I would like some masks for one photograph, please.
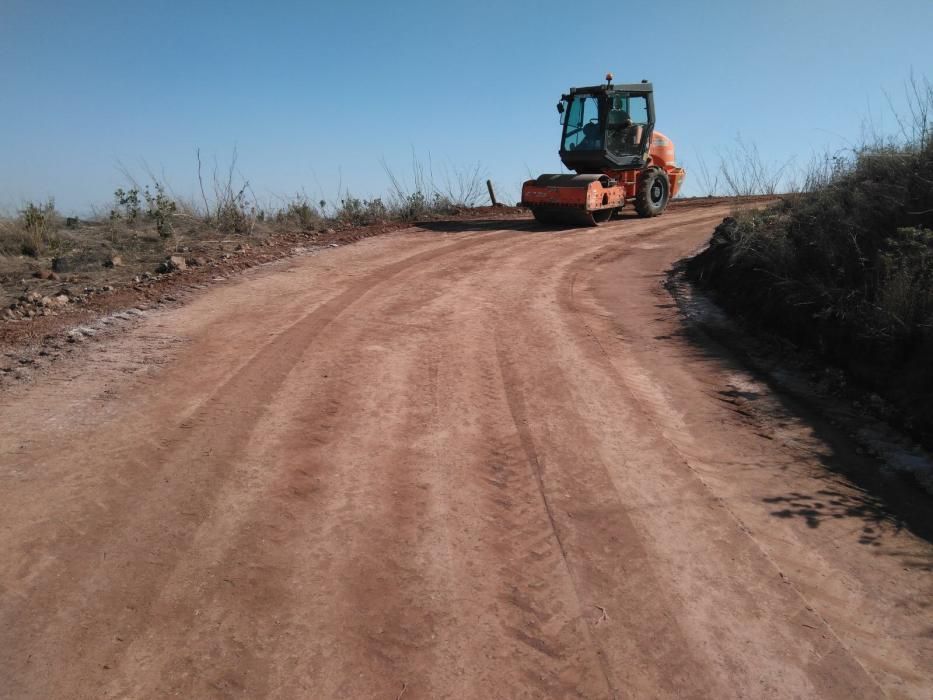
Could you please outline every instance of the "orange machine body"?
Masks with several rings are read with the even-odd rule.
[[[523,185],[522,198],[524,203],[553,207],[569,207],[591,211],[620,208],[635,198],[643,171],[636,170],[613,171],[608,169],[600,178],[580,182],[580,186],[552,185],[541,185],[539,179],[526,181]],[[654,130],[648,152],[648,168],[655,167],[664,170],[670,182],[670,194],[672,198],[678,193],[685,174],[684,169],[675,165],[675,150],[673,142],[661,132]]]

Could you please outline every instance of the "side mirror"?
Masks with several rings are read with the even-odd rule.
[[[563,114],[565,110],[563,102],[559,102],[558,104],[557,102],[557,110],[559,114]]]

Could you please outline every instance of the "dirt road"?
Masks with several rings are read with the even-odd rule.
[[[3,698],[380,698],[929,697],[933,691],[933,546],[832,470],[860,457],[834,430],[774,393],[714,346],[691,340],[661,282],[668,264],[702,244],[727,208],[676,208],[657,220],[624,220],[596,230],[540,232],[526,222],[454,225],[397,233],[273,265],[204,292],[186,306],[149,314],[135,329],[96,344],[87,358],[66,361],[38,381],[0,396],[0,692]]]

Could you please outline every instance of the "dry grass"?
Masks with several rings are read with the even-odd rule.
[[[256,245],[274,234],[297,233],[309,235],[354,227],[437,218],[480,203],[485,191],[483,170],[477,165],[466,169],[446,168],[438,185],[431,169],[412,159],[413,179],[406,185],[387,167],[392,187],[386,197],[363,199],[344,190],[334,202],[316,201],[301,193],[269,203],[260,203],[247,179],[240,173],[235,150],[228,164],[222,167],[216,161],[207,169],[197,153],[198,198],[189,201],[176,196],[169,185],[145,166],[145,177],[139,178],[123,167],[127,185],[115,191],[110,205],[81,220],[60,215],[52,202],[26,202],[14,215],[0,218],[0,301],[4,306],[20,295],[33,275],[48,275],[52,270],[66,281],[92,285],[106,278],[107,282],[130,282],[137,276],[154,272],[168,255],[179,254],[190,257],[219,255],[240,245]]]

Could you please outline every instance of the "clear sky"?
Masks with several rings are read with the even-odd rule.
[[[382,193],[388,184],[379,159],[406,175],[414,148],[422,160],[461,168],[479,161],[508,198],[515,198],[529,173],[559,172],[557,99],[569,86],[599,83],[609,69],[620,83],[648,79],[654,82],[658,128],[673,139],[688,173],[701,157],[713,164],[739,133],[770,161],[799,160],[858,138],[864,118],[893,130],[884,92],[899,102],[910,70],[933,79],[933,0],[821,0],[668,2],[440,2],[370,1],[341,2],[227,1],[0,0],[0,208],[15,209],[24,199],[54,196],[61,210],[81,212],[110,201],[112,190],[126,183],[118,164],[140,174],[142,161],[165,176],[177,194],[196,193],[195,150],[224,162],[236,146],[240,168],[261,200],[304,190],[314,198],[334,199],[339,183],[364,197]],[[695,178],[685,194],[699,193]]]

